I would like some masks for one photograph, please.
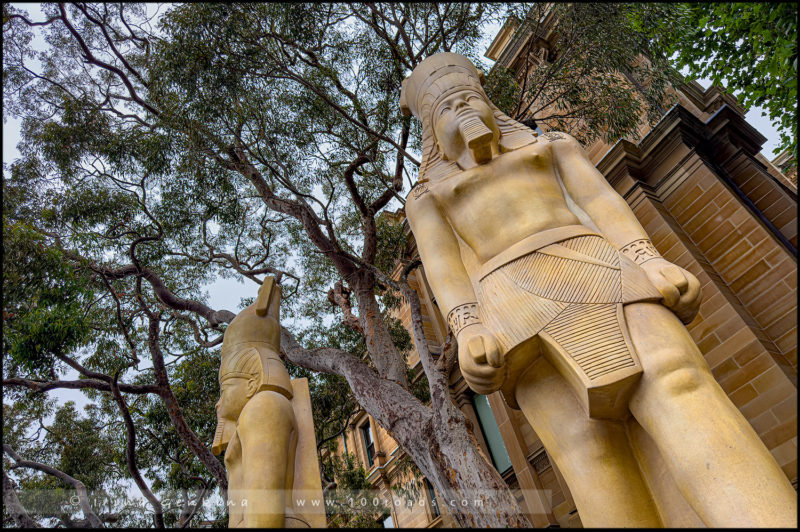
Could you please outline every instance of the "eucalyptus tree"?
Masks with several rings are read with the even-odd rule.
[[[209,515],[202,503],[215,488],[227,489],[224,466],[210,451],[217,386],[215,361],[224,330],[237,309],[217,309],[200,288],[223,276],[247,281],[255,292],[264,274],[276,275],[284,285],[282,355],[295,374],[309,375],[316,390],[338,388],[330,405],[315,392],[318,438],[323,444],[341,432],[353,410],[341,388],[344,378],[355,401],[385,427],[444,498],[482,502],[450,508],[457,523],[467,526],[530,526],[515,498],[477,445],[468,422],[449,395],[448,376],[456,361],[453,341],[437,356],[425,342],[419,300],[405,279],[418,262],[397,264],[404,248],[403,229],[382,213],[398,207],[415,179],[421,145],[419,126],[399,114],[397,104],[402,80],[427,56],[444,50],[462,53],[475,60],[483,23],[506,12],[500,4],[176,4],[161,11],[156,24],[153,6],[130,4],[42,4],[44,19],[36,21],[7,3],[3,7],[4,112],[23,118],[21,158],[4,169],[4,384],[24,407],[36,395],[60,389],[84,389],[99,406],[93,415],[116,429],[118,474],[132,480],[148,501],[154,526],[187,525],[222,516]],[[409,378],[405,357],[411,341],[389,314],[402,296],[411,309],[414,343],[426,375],[421,384]],[[22,525],[33,521],[4,477],[4,493],[15,509],[9,518]],[[178,515],[161,503],[168,492],[183,493]],[[52,475],[80,479],[58,468],[57,456],[44,456]],[[5,455],[18,464],[27,459],[11,448]],[[34,33],[45,38],[45,50],[32,47]],[[35,443],[19,452],[39,452]]]
[[[581,3],[537,2],[530,4],[511,4],[506,23],[516,29],[509,50],[519,58],[513,62],[514,71],[497,64],[487,81],[490,97],[507,115],[532,126],[545,125],[547,129],[568,132],[585,144],[599,137],[612,144],[644,123],[654,124],[677,99],[667,89],[684,81],[669,60],[669,43],[680,38],[687,30],[686,9],[681,5],[652,3]]]

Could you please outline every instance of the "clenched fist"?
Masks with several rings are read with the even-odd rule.
[[[640,265],[650,280],[663,296],[663,304],[672,310],[684,324],[690,323],[697,314],[702,298],[699,280],[691,273],[661,258],[655,258]]]
[[[459,364],[463,375],[468,384],[475,392],[486,395],[499,389],[505,377],[504,359],[492,334],[485,326],[479,323],[475,323],[462,329],[457,335]]]

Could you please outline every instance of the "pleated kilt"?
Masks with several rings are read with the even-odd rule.
[[[614,374],[629,378],[633,370],[640,367],[627,333],[621,305],[635,302],[660,300],[662,296],[651,283],[642,269],[615,248],[600,235],[582,226],[567,226],[537,233],[489,261],[481,269],[476,293],[480,317],[487,328],[492,331],[500,347],[506,354],[508,373],[503,389],[510,406],[518,408],[513,393],[517,379],[531,361],[515,360],[515,351],[535,337],[544,341],[559,360],[553,363],[574,386],[588,388],[599,385],[606,386],[615,382]]]

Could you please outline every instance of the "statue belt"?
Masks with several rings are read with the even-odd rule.
[[[570,225],[537,232],[527,237],[494,256],[482,265],[479,270],[478,280],[482,280],[488,275],[505,265],[519,258],[527,255],[545,246],[576,237],[590,235],[603,237],[601,235],[582,225]]]

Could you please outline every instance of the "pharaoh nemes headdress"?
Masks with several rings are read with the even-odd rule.
[[[422,121],[423,131],[423,154],[419,172],[418,182],[422,183],[447,177],[461,170],[455,161],[444,161],[434,138],[432,114],[437,104],[444,98],[455,92],[466,88],[474,90],[484,97],[492,109],[500,132],[500,152],[511,151],[537,141],[536,137],[529,128],[504,114],[489,100],[481,87],[485,76],[465,56],[449,52],[432,55],[421,62],[403,82],[400,99],[401,112],[406,116],[412,114]]]
[[[248,378],[256,375],[260,377],[259,390],[273,389],[291,398],[291,387],[288,376],[279,358],[280,344],[280,331],[279,314],[281,287],[275,282],[273,277],[267,277],[262,284],[255,302],[240,312],[227,328],[224,335],[222,347],[219,373],[220,377],[241,377]]]

